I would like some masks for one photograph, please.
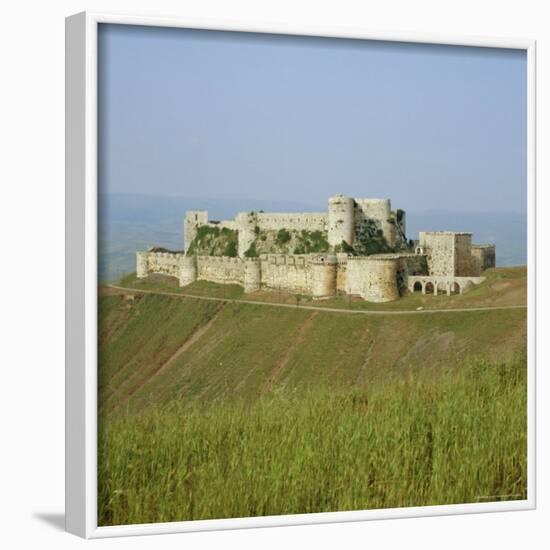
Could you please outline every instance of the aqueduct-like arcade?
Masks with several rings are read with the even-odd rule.
[[[408,289],[411,293],[420,292],[423,294],[432,294],[436,296],[440,293],[444,292],[448,295],[455,294],[462,294],[466,289],[475,284],[478,284],[483,281],[484,277],[457,277],[427,276],[414,276],[408,275]]]

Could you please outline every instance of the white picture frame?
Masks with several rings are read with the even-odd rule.
[[[327,27],[314,27],[261,23],[124,15],[95,12],[82,12],[66,19],[66,361],[66,530],[85,538],[107,537],[336,522],[534,509],[536,504],[535,486],[535,391],[536,369],[535,344],[535,272],[536,250],[535,227],[535,74],[535,41],[500,38],[378,32],[366,29]],[[527,500],[406,508],[193,521],[101,527],[97,524],[97,234],[97,33],[101,23],[314,36],[501,48],[512,48],[527,51],[527,105],[528,256],[528,496]]]

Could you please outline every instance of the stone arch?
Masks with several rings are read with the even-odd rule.
[[[436,285],[437,294],[447,292],[448,288],[448,283],[444,281],[438,281]]]
[[[435,294],[435,286],[433,282],[432,281],[428,281],[425,285],[425,294]]]
[[[451,294],[461,294],[462,292],[461,286],[460,286],[458,282],[454,281],[450,283],[449,289]]]
[[[422,290],[422,282],[420,281],[415,281],[412,288],[413,292],[421,292]]]

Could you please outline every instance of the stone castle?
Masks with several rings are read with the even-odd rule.
[[[207,211],[187,211],[184,221],[184,251],[176,251],[154,248],[136,253],[137,278],[144,278],[151,274],[163,274],[177,278],[181,287],[199,280],[242,285],[246,293],[269,289],[309,295],[319,299],[342,294],[358,296],[368,301],[383,302],[395,300],[407,292],[460,294],[484,280],[481,274],[485,269],[495,266],[495,245],[472,245],[472,234],[467,232],[420,232],[418,240],[408,241],[406,235],[406,213],[402,210],[392,210],[390,199],[355,199],[341,195],[328,199],[327,213],[285,213],[241,212],[231,221],[209,221]],[[233,236],[235,243],[229,254],[203,254],[198,245],[208,232]],[[294,238],[309,244],[315,238],[317,250],[306,252],[301,245],[293,250],[260,249],[270,243],[297,242]]]

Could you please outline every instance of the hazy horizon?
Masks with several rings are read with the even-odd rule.
[[[419,44],[100,24],[99,37],[99,190],[164,196],[228,198],[268,201],[283,197],[308,204],[325,204],[326,198],[339,192],[356,197],[389,197],[396,208],[415,210],[451,206],[461,211],[525,211],[527,191],[526,130],[526,55],[519,50]]]
[[[213,196],[190,196],[183,194],[161,194],[157,193],[117,191],[100,191],[99,195],[124,196],[122,195],[135,196],[152,199],[156,198],[161,199],[179,199],[198,204],[208,201],[216,201],[220,199],[237,203],[250,203],[252,202],[260,204],[263,202],[267,204],[273,203],[294,204],[298,207],[309,208],[304,211],[319,212],[323,212],[327,211],[328,197],[326,203],[299,201],[290,201],[276,198],[270,199],[257,199],[250,197],[238,196],[225,198]],[[505,213],[526,214],[526,209],[515,209],[511,208],[501,209],[490,209],[475,211],[434,207],[409,210],[401,205],[394,205],[390,197],[378,196],[380,197],[362,196],[352,197],[355,198],[390,198],[392,209],[398,208],[415,213],[430,212],[434,211],[450,213],[462,213],[469,212],[477,214]],[[235,214],[241,211],[247,211],[247,209],[235,210]],[[182,211],[182,217],[186,214]],[[190,207],[190,209],[195,209],[195,207]]]
[[[183,216],[187,209],[208,209],[210,219],[231,219],[240,211],[264,209],[268,211],[306,211],[303,204],[283,200],[259,201],[251,199],[195,198],[124,193],[100,194],[99,207],[100,224],[99,255],[99,276],[102,281],[115,280],[124,274],[135,270],[135,252],[155,245],[174,250],[181,250],[183,246]],[[421,211],[407,210],[407,237],[416,239],[420,230],[472,231],[474,243],[492,242],[497,245],[497,265],[525,265],[527,253],[527,212],[465,212],[435,209]],[[311,205],[310,211],[325,211],[326,205]]]

